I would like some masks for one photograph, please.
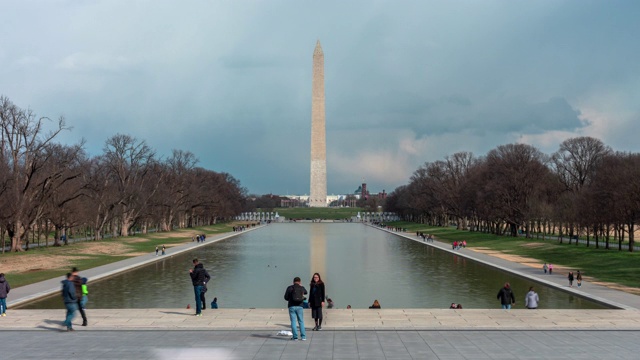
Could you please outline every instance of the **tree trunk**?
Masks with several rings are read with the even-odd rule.
[[[21,252],[25,250],[22,247],[22,237],[24,234],[24,230],[23,230],[20,222],[15,223],[17,224],[12,224],[7,230],[9,235],[11,239],[11,247],[10,252]]]
[[[633,252],[634,250],[634,224],[635,223],[631,222],[628,224],[629,234],[629,252]]]
[[[616,234],[618,238],[618,250],[620,251],[622,250],[623,232],[620,225],[617,225],[616,228]]]

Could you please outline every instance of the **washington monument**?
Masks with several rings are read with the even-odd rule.
[[[310,188],[309,207],[326,207],[327,192],[326,169],[326,142],[325,119],[325,102],[324,79],[324,55],[318,39],[313,55],[312,101],[311,148],[311,159]]]

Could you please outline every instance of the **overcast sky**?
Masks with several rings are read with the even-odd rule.
[[[88,154],[100,155],[106,139],[120,132],[144,140],[166,158],[174,148],[193,152],[202,167],[232,174],[253,194],[309,194],[312,55],[317,39],[321,41],[325,57],[328,194],[352,193],[364,179],[373,193],[403,185],[420,165],[463,150],[482,155],[499,145],[518,142],[532,144],[550,155],[567,138],[585,135],[597,137],[616,150],[640,152],[640,3],[636,1],[543,0],[537,1],[326,1],[262,1],[0,0],[0,93],[19,106],[54,119],[62,115],[74,129],[61,135],[58,141],[70,144],[86,138]]]

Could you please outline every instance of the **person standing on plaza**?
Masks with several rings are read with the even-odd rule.
[[[206,308],[206,301],[205,294],[208,290],[207,283],[209,283],[210,279],[211,279],[209,273],[208,273],[205,268],[204,272],[205,274],[205,279],[204,284],[202,288],[201,295],[200,294],[202,306],[202,310],[205,310]]]
[[[155,248],[155,255],[158,256],[159,248],[157,245]]]
[[[510,310],[512,305],[515,305],[515,297],[510,287],[510,286],[509,282],[505,283],[503,288],[498,292],[497,297],[500,301],[503,309]]]
[[[582,275],[579,269],[577,272],[576,278],[577,284],[577,285],[580,289],[582,282]]]
[[[572,271],[570,271],[568,275],[568,280],[569,282],[571,288],[574,280],[574,275]]]
[[[86,310],[86,305],[88,301],[88,288],[87,284],[88,280],[85,276],[82,279],[82,295],[80,303],[80,309],[85,310]]]
[[[292,332],[292,336],[291,340],[298,340],[297,326],[299,325],[300,329],[300,339],[305,342],[306,338],[306,333],[305,329],[302,304],[305,299],[305,295],[307,294],[307,290],[300,284],[301,280],[298,276],[293,279],[293,284],[287,287],[283,298],[288,302],[288,306],[291,325]]]
[[[529,292],[526,294],[525,299],[525,307],[528,309],[536,309],[538,306],[539,298],[538,294],[534,291],[534,287],[533,286],[529,288]]]
[[[0,273],[0,315],[4,317],[5,315],[6,317],[6,312],[7,308],[6,299],[10,290],[10,286],[8,282],[9,281],[6,281],[4,273]]]
[[[315,322],[315,327],[311,330],[316,331],[322,330],[321,326],[323,318],[323,310],[325,295],[325,283],[323,282],[319,273],[314,273],[310,283],[310,288],[309,303],[311,310],[312,317]]]
[[[208,274],[204,268],[203,264],[199,263],[198,259],[196,257],[193,261],[194,268],[189,270],[192,283],[194,290],[196,306],[196,316],[201,316],[202,307],[201,296],[202,290],[204,286],[208,280],[207,278]]]
[[[61,293],[66,309],[66,317],[63,323],[66,327],[66,331],[73,331],[72,322],[75,315],[75,312],[78,308],[78,299],[76,295],[76,291],[75,286],[73,281],[73,277],[72,273],[67,273],[66,279],[62,281],[62,289]]]
[[[80,313],[83,320],[82,326],[87,326],[88,324],[87,317],[84,309],[83,308],[82,299],[83,293],[82,289],[83,281],[79,275],[79,271],[75,266],[72,270],[72,274],[73,278],[72,279],[76,292],[76,296],[78,304],[78,309]]]
[[[548,267],[549,271],[549,275],[552,275],[553,267],[553,266],[550,262]]]
[[[548,266],[546,262],[545,262],[543,266],[544,275],[545,274],[547,274],[548,270]]]
[[[165,255],[166,248],[164,244],[162,247],[162,255]]]

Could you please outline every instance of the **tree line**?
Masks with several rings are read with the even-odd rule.
[[[179,228],[213,224],[222,219],[228,219],[242,212],[247,192],[233,176],[197,167],[198,159],[189,151],[173,150],[171,156],[162,159],[146,142],[125,134],[117,134],[107,139],[100,155],[90,157],[84,149],[85,141],[71,145],[58,144],[55,139],[62,131],[69,130],[63,116],[54,121],[45,117],[39,117],[31,110],[18,107],[3,95],[0,99],[0,234],[4,253],[6,239],[10,239],[10,251],[20,251],[32,241],[53,234],[54,245],[60,245],[70,232],[80,232],[98,241],[107,234],[114,236],[127,236],[134,228],[145,233],[151,228],[163,231]]]
[[[635,225],[640,217],[640,154],[614,151],[600,140],[590,137],[577,137],[563,141],[555,153],[547,156],[532,145],[516,144],[501,145],[478,158],[469,152],[460,152],[434,162],[426,162],[413,173],[408,184],[395,189],[389,196],[385,204],[386,211],[396,212],[406,220],[443,226],[455,223],[458,228],[512,236],[536,236],[547,234],[557,234],[561,243],[565,237],[570,242],[579,236],[586,237],[587,247],[592,240],[598,248],[603,241],[605,248],[610,249],[610,239],[617,240],[617,249],[622,250],[624,241],[628,239],[628,250],[633,252]]]

